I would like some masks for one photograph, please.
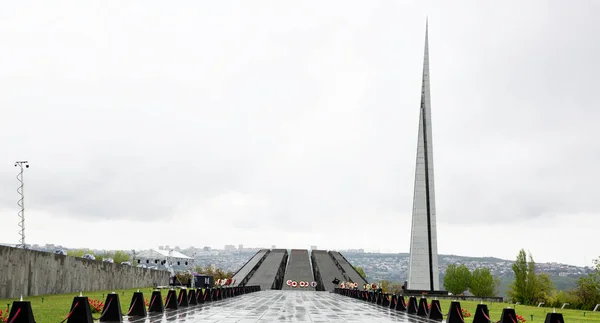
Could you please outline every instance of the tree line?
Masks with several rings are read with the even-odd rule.
[[[565,303],[569,303],[569,308],[591,310],[600,302],[600,263],[598,259],[594,262],[596,266],[595,270],[587,275],[579,278],[574,289],[566,291],[556,289],[548,274],[536,272],[536,264],[531,253],[527,254],[523,248],[518,253],[512,268],[514,279],[507,292],[509,300],[514,303],[519,302],[520,304],[536,306],[541,303],[548,307],[560,307]],[[461,294],[468,290],[475,296],[495,296],[499,280],[491,275],[489,269],[476,269],[472,272],[464,265],[453,265],[448,266],[444,280],[444,288],[454,294]]]
[[[496,296],[496,290],[499,284],[499,279],[492,276],[489,268],[477,268],[472,272],[463,264],[459,265],[451,264],[447,268],[443,283],[444,289],[449,292],[455,295],[461,295],[467,290],[475,296],[484,297]]]
[[[542,273],[536,273],[536,265],[530,252],[528,258],[525,250],[521,249],[518,254],[515,262],[512,267],[514,273],[515,279],[508,292],[511,301],[520,303],[526,305],[537,305],[542,302],[549,307],[559,307],[565,303],[569,303],[569,308],[588,310],[592,310],[597,304],[600,304],[600,264],[598,260],[594,261],[596,267],[594,271],[585,276],[579,278],[574,289],[566,291],[556,290],[551,282],[548,274]]]

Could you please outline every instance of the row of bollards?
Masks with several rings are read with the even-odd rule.
[[[195,290],[191,289],[180,289],[178,296],[176,290],[172,289],[168,291],[164,305],[161,290],[154,290],[147,308],[143,294],[138,290],[133,296],[127,313],[123,314],[121,310],[121,306],[118,294],[112,293],[108,294],[99,318],[93,318],[88,297],[82,295],[74,297],[70,310],[67,316],[61,323],[91,323],[95,320],[102,322],[123,322],[123,316],[129,316],[144,317],[151,313],[158,314],[162,313],[167,309],[176,310],[180,308],[217,301],[250,293],[260,291],[260,286],[241,286],[237,287],[231,287],[200,289]],[[7,322],[14,323],[35,323],[32,309],[30,301],[14,301]]]
[[[338,294],[358,299],[392,309],[427,318],[431,320],[442,321],[443,316],[439,300],[433,299],[429,305],[425,296],[418,299],[414,296],[410,296],[407,304],[403,295],[386,294],[381,292],[369,291],[363,291],[356,289],[337,288],[333,291]],[[446,319],[446,323],[465,323],[462,308],[459,301],[452,301]],[[488,323],[492,322],[489,316],[489,311],[486,304],[478,304],[473,319],[473,323]],[[518,322],[516,311],[512,308],[504,308],[499,321],[494,323],[514,323]],[[564,323],[563,316],[561,313],[547,313],[545,323]]]

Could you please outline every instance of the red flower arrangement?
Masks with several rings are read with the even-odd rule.
[[[104,306],[104,303],[98,300],[92,299],[89,300],[90,308],[92,313],[100,313],[102,310]]]
[[[462,316],[465,317],[471,317],[471,313],[467,310],[464,308],[462,308]]]
[[[8,321],[8,317],[10,313],[9,314],[9,310],[7,307],[6,311],[4,311],[0,310],[0,321],[5,323],[6,322]]]
[[[526,321],[524,317],[520,315],[516,314],[517,321],[521,323],[525,323]]]
[[[150,305],[148,298],[145,298],[144,300],[146,308],[147,307],[151,306]]]

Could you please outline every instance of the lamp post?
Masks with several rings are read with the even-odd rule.
[[[20,219],[19,225],[20,229],[20,244],[16,247],[20,247],[24,249],[27,248],[25,240],[25,217],[24,212],[25,214],[24,197],[24,181],[23,177],[24,167],[29,169],[29,165],[27,161],[15,161],[15,167],[19,167],[20,171],[16,177],[19,182],[19,187],[17,188],[17,192],[20,196],[20,198],[17,202],[17,204],[20,208],[18,215]]]

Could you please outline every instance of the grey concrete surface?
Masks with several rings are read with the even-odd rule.
[[[428,39],[426,30],[425,41],[424,59],[419,122],[419,128],[415,174],[410,247],[408,285],[408,289],[419,290],[440,290],[437,243],[436,205],[434,172],[432,126],[430,91]]]
[[[169,284],[169,272],[153,270],[87,260],[68,256],[57,255],[50,253],[0,246],[0,298],[12,298],[50,294],[70,293],[82,291],[109,290],[149,287],[155,283],[159,285]]]
[[[257,264],[262,258],[269,250],[268,249],[264,249],[258,251],[236,274],[231,278],[235,279],[235,281],[234,286],[238,286],[246,276],[247,275],[252,271]]]
[[[308,282],[309,284],[315,280],[314,277],[310,262],[308,250],[299,250],[293,249],[290,254],[286,270],[284,277],[284,283],[281,290],[295,289],[302,290],[315,290],[315,288],[309,286],[309,287],[300,288],[299,286],[295,288],[291,287],[286,284],[287,280],[295,281],[299,283],[301,281]]]
[[[426,319],[387,308],[371,303],[327,292],[269,290],[244,295],[216,302],[208,303],[173,311],[169,310],[164,314],[139,318],[124,319],[124,322],[139,323],[145,322],[162,323],[169,321],[187,322],[191,323],[196,322],[305,322],[401,322],[422,323],[431,322]]]
[[[313,250],[312,255],[315,259],[317,267],[321,276],[324,286],[325,290],[329,291],[333,291],[336,286],[331,282],[336,278],[341,281],[345,281],[344,275],[335,264],[332,258],[326,251],[322,250]],[[316,270],[315,268],[312,269]]]
[[[349,279],[350,279],[354,282],[358,283],[360,289],[364,288],[363,287],[363,284],[367,283],[367,281],[361,277],[358,273],[348,262],[339,252],[335,251],[330,251],[330,252],[340,265],[345,272]]]
[[[284,256],[287,254],[287,251],[282,249],[271,250],[267,257],[256,271],[248,281],[245,286],[254,286],[259,285],[263,291],[271,289]]]

